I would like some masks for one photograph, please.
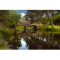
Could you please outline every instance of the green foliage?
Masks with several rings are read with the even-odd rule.
[[[0,37],[6,40],[10,41],[14,38],[13,33],[14,35],[14,29],[10,28],[11,29],[6,28],[5,29],[1,29],[0,32],[0,34],[1,32]]]
[[[30,19],[28,20],[32,23],[40,21],[41,18],[43,14],[42,10],[27,10],[27,15],[26,13],[27,19],[27,21],[29,17]]]
[[[9,10],[0,10],[0,20],[6,21],[7,19],[8,21],[9,16],[8,18]]]
[[[4,40],[2,34],[0,33],[0,50],[7,50],[8,46],[4,46],[5,41]],[[0,30],[1,33],[2,30]]]
[[[50,19],[52,20],[54,24],[60,25],[60,12],[53,17]]]
[[[41,18],[41,19],[40,23],[44,24],[48,24],[49,23],[50,25],[50,20],[49,22],[48,18]]]
[[[27,28],[30,30],[33,30],[34,28],[34,26],[32,26]]]
[[[7,49],[8,47],[9,46],[4,46],[5,41],[2,39],[0,41],[0,50],[3,49]]]
[[[27,20],[26,19],[25,15],[24,18],[23,16],[21,20],[23,21]]]
[[[4,26],[8,27],[13,26],[17,26],[17,24],[20,20],[21,19],[21,15],[16,13],[18,11],[14,10],[9,10],[9,15],[8,13],[9,18],[5,21],[3,22],[4,24]]]
[[[0,46],[4,44],[4,40],[0,39]]]
[[[7,46],[3,46],[3,44],[0,48],[0,50],[5,50],[9,47]]]
[[[60,11],[59,13],[55,14],[56,15],[60,15]]]

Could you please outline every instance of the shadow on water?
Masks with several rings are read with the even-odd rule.
[[[25,33],[15,35],[15,38],[9,43],[13,46],[9,48],[13,49],[23,50],[36,49],[34,50],[38,49],[36,50],[45,49],[60,49],[60,34],[57,34],[45,32],[38,31],[34,33],[25,32]]]

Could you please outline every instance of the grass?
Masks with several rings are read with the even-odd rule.
[[[28,27],[29,30],[33,30],[34,26],[30,26],[32,27]]]
[[[46,25],[42,27],[39,27],[38,30],[41,30],[52,31],[60,32],[60,27],[55,25],[54,24],[54,28],[53,29],[51,25]]]
[[[16,27],[16,29],[23,29],[24,31],[24,26],[20,26]]]
[[[21,33],[24,32],[25,27],[23,26],[18,26],[17,28],[16,26],[16,31],[17,33]]]

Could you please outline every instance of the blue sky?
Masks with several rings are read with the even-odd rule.
[[[16,12],[21,14],[21,18],[26,15],[26,10],[18,10],[18,12]]]
[[[18,10],[18,13],[22,13],[26,14],[26,10]]]

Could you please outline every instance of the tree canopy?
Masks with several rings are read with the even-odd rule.
[[[20,21],[21,17],[21,16],[18,12],[17,14],[17,9],[4,9],[6,10],[2,9],[2,11],[0,8],[0,12],[4,13],[2,14],[0,18],[1,18],[0,20],[4,19],[3,20],[3,26],[9,27],[12,26],[17,26],[17,23]],[[5,12],[3,12],[3,11],[4,11]],[[4,18],[2,18],[2,17],[3,17]]]
[[[31,23],[36,22],[46,23],[47,21],[47,24],[49,19],[51,26],[52,24],[52,29],[54,26],[53,22],[51,18],[55,16],[55,14],[56,14],[60,11],[56,10],[27,10],[27,15],[26,13],[27,19],[27,21],[29,17],[31,19],[29,19]]]

